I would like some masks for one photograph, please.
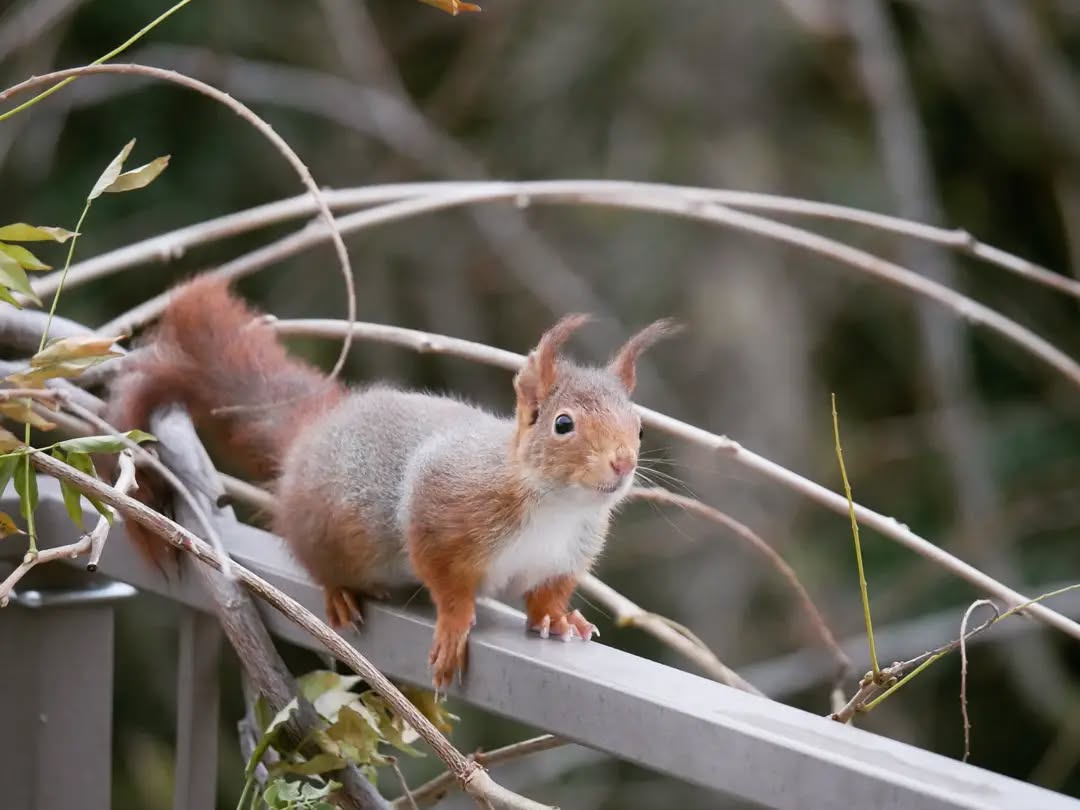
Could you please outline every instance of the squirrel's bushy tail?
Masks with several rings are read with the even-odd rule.
[[[107,412],[108,421],[122,430],[148,429],[152,411],[175,402],[186,408],[199,428],[213,428],[211,435],[222,442],[226,460],[251,475],[263,479],[275,476],[287,447],[305,425],[344,398],[345,388],[313,367],[290,356],[277,339],[274,328],[230,291],[227,281],[204,275],[177,287],[150,340],[135,353],[117,379],[110,394]],[[140,476],[138,498],[160,509],[165,491],[162,484],[145,471]],[[160,560],[143,538],[133,539]]]

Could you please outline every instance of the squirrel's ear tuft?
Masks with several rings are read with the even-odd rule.
[[[573,333],[589,320],[589,315],[573,314],[564,317],[543,334],[535,349],[529,354],[525,364],[516,376],[514,381],[519,407],[531,411],[537,410],[541,402],[548,396],[556,381],[556,370],[559,351]]]
[[[630,338],[615,354],[607,367],[622,383],[628,393],[632,393],[636,384],[636,363],[641,353],[659,340],[681,330],[682,326],[672,319],[661,319],[649,325]]]

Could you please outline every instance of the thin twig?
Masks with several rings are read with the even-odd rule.
[[[6,607],[14,587],[31,570],[39,565],[66,558],[73,559],[83,554],[89,553],[88,570],[94,570],[98,563],[111,526],[107,518],[100,516],[93,529],[81,536],[79,540],[74,543],[26,554],[20,564],[0,585],[0,607]],[[119,454],[119,472],[114,491],[126,496],[135,486],[135,467],[131,454],[125,450]],[[54,460],[57,465],[63,463]]]
[[[1080,640],[1080,625],[1040,604],[1031,604],[1028,598],[913,532],[898,521],[856,503],[853,510],[859,523],[874,530],[985,592],[1009,604],[1026,606],[1032,615],[1072,637]],[[638,410],[646,425],[718,454],[759,473],[771,480],[843,516],[850,516],[847,498],[749,450],[733,440],[640,406]],[[459,357],[516,372],[525,358],[515,353],[471,341],[393,326],[359,322],[350,327],[358,339],[400,346],[417,352]],[[279,334],[339,339],[349,327],[345,322],[327,319],[279,320],[272,323]]]
[[[545,734],[486,752],[476,752],[470,758],[484,766],[489,767],[566,745],[568,741],[550,734]],[[441,801],[453,787],[455,780],[451,773],[445,772],[406,793],[412,799],[408,802],[405,795],[393,803],[394,810],[407,810],[418,807],[429,807]]]
[[[823,645],[833,657],[836,664],[836,680],[842,680],[850,674],[852,666],[851,661],[840,646],[828,625],[794,570],[774,548],[746,525],[726,514],[694,498],[674,493],[662,487],[635,487],[630,490],[629,497],[654,502],[675,505],[727,528],[770,562],[785,580],[802,606],[804,615]]]
[[[411,810],[420,810],[416,800],[409,788],[407,781],[399,765],[397,757],[393,756],[386,757],[397,777],[403,790],[402,800],[406,802],[403,806]]]
[[[54,72],[30,78],[0,93],[0,104],[19,94],[41,86],[84,75],[107,74],[140,75],[180,85],[206,96],[226,106],[258,130],[287,159],[308,189],[317,207],[325,227],[325,232],[332,242],[339,261],[347,292],[347,321],[356,321],[356,297],[351,263],[342,236],[324,196],[303,161],[269,124],[240,102],[210,85],[175,72],[142,65],[118,65],[100,64]],[[351,338],[346,338],[330,375],[334,377],[342,370],[351,346]]]
[[[967,762],[970,756],[970,733],[971,727],[968,713],[967,698],[967,653],[966,649],[967,633],[967,624],[973,611],[983,605],[990,605],[994,610],[996,618],[1000,613],[997,608],[991,600],[981,599],[975,601],[968,607],[963,616],[960,628],[959,647],[961,659],[961,673],[960,696],[961,711],[963,723],[964,741],[964,750],[962,761]]]

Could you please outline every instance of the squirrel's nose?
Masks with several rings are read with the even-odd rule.
[[[616,457],[611,460],[610,465],[614,472],[621,477],[626,475],[633,471],[636,465],[636,456],[631,452],[620,452]]]

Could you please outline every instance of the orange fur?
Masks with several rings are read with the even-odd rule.
[[[250,474],[264,479],[274,474],[285,449],[311,417],[337,404],[345,389],[310,366],[289,356],[270,325],[260,322],[258,314],[229,292],[227,281],[203,275],[177,288],[149,342],[135,354],[114,386],[107,406],[106,419],[121,430],[148,429],[152,411],[174,402],[185,406],[200,428],[218,422],[228,455]],[[167,508],[170,493],[168,486],[150,471],[142,470],[134,497],[158,509]],[[169,546],[132,524],[127,531],[137,548],[160,567],[169,556]],[[214,411],[236,406],[240,408],[224,415]],[[101,459],[107,473],[114,461]]]
[[[576,579],[570,575],[550,580],[527,594],[525,598],[527,620],[529,628],[536,628],[546,616],[553,619],[565,617],[570,599],[576,586]]]

